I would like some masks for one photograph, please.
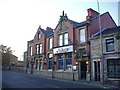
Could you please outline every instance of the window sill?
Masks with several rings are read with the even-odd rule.
[[[63,72],[65,70],[57,70],[57,72]]]
[[[116,78],[108,78],[108,80],[115,81],[119,81],[120,79]]]
[[[111,54],[116,53],[116,51],[113,51],[109,52],[104,52],[104,54]]]
[[[52,71],[52,69],[48,69],[48,71]]]

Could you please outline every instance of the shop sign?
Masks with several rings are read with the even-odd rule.
[[[52,58],[53,56],[53,54],[49,54],[49,58]]]
[[[57,48],[53,49],[53,53],[56,54],[69,52],[73,52],[73,45],[69,46],[68,46]]]

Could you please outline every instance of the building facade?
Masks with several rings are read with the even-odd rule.
[[[119,48],[120,44],[120,26],[118,27],[117,27],[105,29],[102,32],[102,36],[103,52],[103,59],[104,65],[102,65],[101,60],[101,56],[100,52],[101,54],[100,43],[100,34],[99,32],[93,35],[93,36],[90,41],[91,45],[90,44],[91,50],[91,80],[94,81],[101,81],[101,74],[102,72],[101,67],[104,67],[104,77],[103,75],[104,79],[104,82],[111,81],[120,81],[120,46]]]
[[[39,27],[35,36],[33,40],[29,41],[28,42],[28,60],[30,64],[31,73],[33,73],[34,70],[36,74],[40,74],[45,76],[45,74],[47,74],[46,76],[58,78],[67,79],[74,79],[78,80],[81,79],[90,81],[90,65],[91,67],[90,58],[90,44],[89,37],[99,31],[99,17],[98,19],[99,13],[94,10],[90,8],[89,10],[88,8],[88,15],[86,16],[86,20],[82,22],[77,22],[69,19],[67,15],[63,12],[55,29],[48,28],[45,30],[44,30],[40,27]],[[107,28],[116,27],[116,25],[114,21],[108,12],[107,12],[99,16],[101,17],[102,26],[101,24],[103,30],[103,28]],[[74,74],[74,78],[73,76]]]

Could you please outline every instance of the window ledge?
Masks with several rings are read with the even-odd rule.
[[[116,78],[108,78],[108,80],[115,81],[119,81],[120,79]]]
[[[56,70],[59,72],[63,72],[65,70]]]
[[[52,69],[48,69],[48,71],[52,71]]]

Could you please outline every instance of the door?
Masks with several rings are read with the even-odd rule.
[[[100,61],[94,61],[94,69],[95,81],[100,81]]]
[[[82,61],[81,64],[81,79],[86,79],[86,75],[87,67],[86,61]]]

